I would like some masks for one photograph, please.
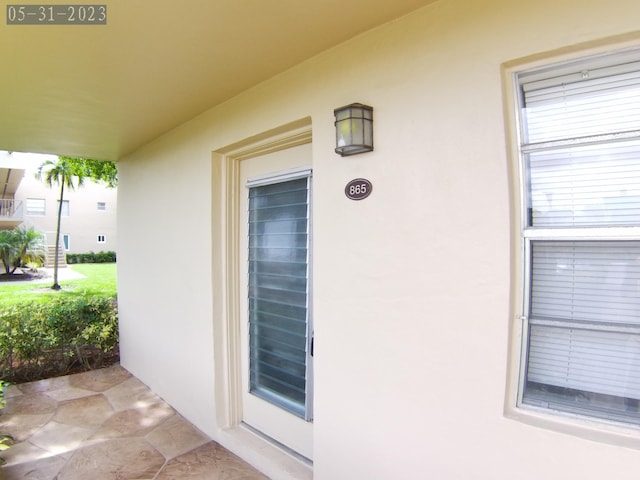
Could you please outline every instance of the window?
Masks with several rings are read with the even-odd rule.
[[[68,234],[63,234],[62,237],[63,243],[63,247],[65,251],[69,251],[70,247],[70,235]]]
[[[106,243],[106,236],[103,234],[98,234],[97,237],[97,242],[100,243]]]
[[[97,202],[97,210],[100,211],[106,211],[106,203],[104,202]]]
[[[63,200],[62,205],[61,216],[68,216],[70,215],[69,202],[68,200]],[[58,200],[58,204],[59,206],[59,202]]]
[[[308,396],[310,389],[310,353],[307,347],[310,333],[309,310],[309,178],[308,171],[297,175],[303,177],[271,183],[257,181],[249,184],[249,263],[248,267],[249,287],[249,344],[250,392],[259,397],[307,420],[311,420],[311,410]]]
[[[524,322],[523,365],[518,404],[570,414],[640,425],[640,52],[625,52],[522,73],[516,76],[519,91],[523,268],[525,285],[522,317]]]
[[[37,215],[41,216],[45,215],[45,199],[35,198],[28,198],[26,201],[26,215]]]

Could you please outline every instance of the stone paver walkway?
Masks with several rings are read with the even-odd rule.
[[[7,462],[0,470],[0,480],[28,479],[33,480],[168,480],[172,479],[235,480],[266,480],[266,477],[199,431],[122,367],[114,366],[105,369],[8,387],[5,392],[8,404],[0,414],[0,433],[13,435],[16,444],[0,454]]]

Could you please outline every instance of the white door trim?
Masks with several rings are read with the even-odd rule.
[[[305,118],[249,138],[212,152],[212,230],[213,262],[212,266],[214,355],[216,410],[216,418],[219,426],[223,428],[234,428],[242,423],[242,376],[240,350],[240,328],[238,275],[239,241],[239,196],[244,192],[245,186],[240,184],[240,162],[247,159],[312,142],[311,118]]]

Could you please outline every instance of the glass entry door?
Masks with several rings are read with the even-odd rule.
[[[249,353],[249,392],[306,420],[312,419],[307,399],[308,357],[311,353],[307,347],[309,342],[308,321],[308,254],[308,216],[309,178],[307,173],[301,178],[285,179],[249,187],[248,263]]]
[[[241,178],[245,191],[241,193],[240,239],[241,243],[240,274],[241,315],[247,315],[241,321],[243,372],[243,420],[251,426],[307,458],[312,459],[313,339],[311,301],[311,231],[310,226],[311,172],[308,168],[312,147],[308,144],[242,161]]]

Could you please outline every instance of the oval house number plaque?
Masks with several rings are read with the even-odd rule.
[[[372,185],[370,181],[362,178],[358,178],[350,181],[345,188],[345,194],[349,199],[354,200],[361,200],[367,198],[370,194],[372,190]]]

